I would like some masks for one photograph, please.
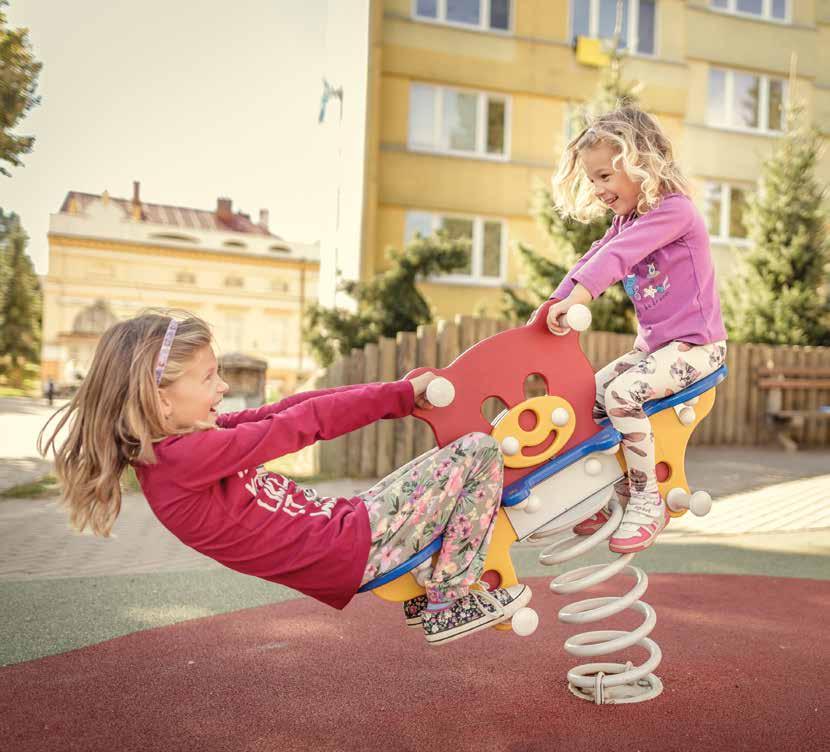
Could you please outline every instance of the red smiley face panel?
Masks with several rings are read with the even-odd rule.
[[[547,304],[533,323],[497,334],[478,343],[460,355],[445,369],[417,368],[408,375],[408,379],[427,370],[452,382],[455,392],[452,404],[427,410],[416,409],[413,414],[431,425],[439,446],[444,446],[460,436],[475,431],[493,435],[501,445],[505,461],[505,487],[559,454],[590,438],[600,430],[591,417],[595,396],[594,372],[579,345],[579,334],[573,331],[563,336],[551,335],[545,323]],[[491,397],[498,397],[507,407],[507,413],[493,425],[482,414],[482,406]],[[526,377],[539,374],[547,385],[547,395],[526,398],[524,388]]]

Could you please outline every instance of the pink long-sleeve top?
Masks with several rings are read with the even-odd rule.
[[[331,439],[385,418],[409,416],[414,406],[414,391],[409,381],[354,386],[299,394],[275,404],[218,416],[218,428],[165,438],[155,445],[156,464],[136,464],[137,476],[151,508],[161,523],[186,545],[232,569],[295,589],[336,608],[344,608],[359,588],[368,558],[371,535],[367,510],[359,498],[325,498],[283,476],[263,469],[265,462],[300,449],[322,439]]]
[[[596,298],[612,284],[621,280],[634,305],[639,325],[635,347],[650,353],[674,340],[703,345],[726,339],[707,231],[703,219],[689,197],[676,193],[665,196],[659,205],[642,215],[616,216],[604,237],[595,243],[568,273],[551,297],[563,300],[579,282]]]

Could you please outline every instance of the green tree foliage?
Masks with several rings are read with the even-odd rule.
[[[391,265],[389,269],[366,281],[346,281],[340,288],[358,303],[354,312],[340,308],[326,308],[318,304],[312,305],[307,312],[304,330],[304,337],[320,365],[327,366],[339,355],[348,355],[353,348],[359,348],[382,337],[394,337],[398,332],[415,331],[419,325],[431,323],[433,316],[428,303],[416,286],[418,279],[449,273],[465,267],[469,261],[470,240],[461,238],[453,238],[442,232],[426,238],[419,235],[403,251],[390,250]]]
[[[590,223],[585,224],[561,217],[555,208],[550,186],[539,183],[533,191],[532,213],[551,241],[553,262],[526,245],[519,248],[526,279],[526,289],[520,294],[509,288],[504,289],[502,311],[513,320],[524,321],[531,312],[547,299],[567,272],[589,249],[592,243],[603,236],[611,223],[612,213]],[[589,118],[626,105],[637,104],[640,84],[623,81],[623,57],[618,48],[609,52],[609,64],[601,70],[600,79],[595,95],[570,118],[570,132],[576,134],[585,128]],[[591,304],[594,329],[607,331],[629,333],[636,329],[633,309],[621,284],[616,284],[605,291],[603,295]]]
[[[0,174],[10,176],[9,172],[1,163],[5,162],[14,167],[21,165],[20,156],[31,151],[34,141],[34,137],[13,135],[12,131],[29,110],[40,102],[35,93],[41,64],[34,59],[28,40],[28,30],[24,28],[11,29],[7,25],[3,8],[8,5],[7,0],[0,0],[0,103]]]
[[[830,248],[826,228],[827,217],[823,207],[827,189],[816,180],[815,171],[822,142],[821,134],[814,126],[806,122],[802,106],[792,105],[786,112],[786,131],[763,164],[757,190],[748,197],[748,208],[743,217],[752,246],[736,251],[739,255],[739,272],[729,281],[724,296],[724,317],[730,336],[738,340],[760,343],[802,345],[830,344],[830,310],[828,298]]]
[[[27,370],[34,364],[39,363],[42,310],[42,302],[40,286],[30,258],[26,253],[27,236],[17,222],[11,228],[3,245],[8,264],[8,272],[0,310],[0,372],[6,375],[11,385],[19,388],[23,386]]]

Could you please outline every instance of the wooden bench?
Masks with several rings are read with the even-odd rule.
[[[792,367],[781,367],[769,366],[757,370],[758,379],[757,384],[759,389],[767,392],[765,413],[767,420],[776,430],[777,439],[790,451],[797,451],[798,445],[790,433],[803,427],[807,419],[830,419],[830,368]],[[798,409],[783,409],[784,392],[794,390],[811,390],[824,393],[819,400],[821,404],[817,407]]]

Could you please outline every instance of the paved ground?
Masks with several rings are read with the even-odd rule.
[[[709,517],[674,520],[657,545],[636,559],[652,580],[645,600],[658,609],[658,639],[666,656],[659,672],[668,687],[662,699],[641,708],[607,709],[609,722],[597,726],[594,706],[570,699],[561,678],[572,661],[560,650],[563,638],[575,631],[556,622],[557,599],[544,591],[551,577],[563,570],[538,564],[539,545],[515,546],[514,559],[521,578],[533,584],[543,626],[527,641],[493,633],[459,642],[451,652],[425,650],[421,637],[401,626],[399,607],[362,595],[340,614],[286,589],[233,573],[185,548],[159,525],[140,496],[127,496],[112,539],[72,534],[56,501],[0,500],[0,667],[0,738],[12,739],[12,749],[252,749],[422,749],[438,735],[457,749],[533,750],[607,748],[626,738],[626,749],[819,749],[830,732],[812,671],[830,658],[822,630],[830,594],[830,451],[786,452],[729,447],[690,449],[686,473],[695,487],[712,491],[716,503]],[[49,409],[23,401],[0,400],[0,489],[40,477],[48,466],[37,459],[33,443]],[[316,485],[323,493],[352,493],[372,482],[344,480]],[[599,551],[579,560],[579,565],[608,559]],[[462,714],[454,708],[460,697],[466,701]]]

